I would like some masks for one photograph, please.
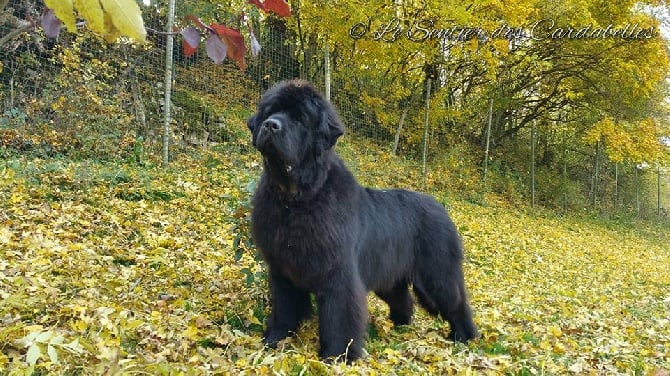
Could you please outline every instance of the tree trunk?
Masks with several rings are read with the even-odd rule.
[[[426,95],[425,109],[424,130],[423,148],[422,157],[422,174],[424,182],[424,186],[425,188],[426,169],[427,147],[428,142],[429,124],[430,97],[431,95],[431,79],[427,77],[426,86],[427,84]]]
[[[402,112],[396,132],[394,138],[394,142],[392,150],[392,154],[395,155],[397,154],[397,149],[399,144],[399,140],[404,124],[408,110],[408,107],[405,107]]]
[[[600,157],[602,150],[602,138],[596,143],[596,150],[594,166],[594,172],[592,180],[592,187],[591,189],[592,193],[591,202],[594,209],[597,203],[598,185],[598,180],[600,165]]]
[[[531,127],[531,208],[535,208],[535,163],[535,147],[536,139],[535,141],[536,135],[536,122],[534,121]]]
[[[491,98],[489,99],[488,118],[486,131],[485,138],[485,152],[484,159],[483,176],[484,192],[486,192],[486,186],[487,174],[489,154],[490,140],[490,136],[492,121],[492,115],[493,99]]]
[[[657,215],[660,216],[661,214],[661,176],[660,163],[657,167]]]

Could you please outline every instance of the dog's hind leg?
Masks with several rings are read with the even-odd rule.
[[[468,303],[462,274],[460,266],[456,267],[452,265],[449,270],[443,271],[441,275],[432,275],[418,276],[413,286],[421,304],[432,314],[438,314],[448,321],[451,329],[450,338],[459,342],[465,342],[478,336],[478,332],[472,318],[472,313]]]

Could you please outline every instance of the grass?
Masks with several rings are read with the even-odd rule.
[[[377,298],[369,296],[370,324],[366,346],[369,356],[351,366],[324,364],[317,359],[318,338],[315,319],[305,323],[298,333],[275,349],[264,348],[259,337],[268,307],[264,268],[248,236],[248,199],[260,170],[257,155],[224,149],[181,158],[165,171],[149,163],[144,166],[103,162],[14,158],[0,163],[0,374],[205,374],[209,373],[254,374],[443,374],[468,373],[526,375],[549,374],[668,374],[670,361],[670,226],[667,222],[641,221],[628,218],[604,219],[586,214],[562,216],[551,211],[522,209],[494,196],[475,201],[451,187],[436,173],[427,177],[425,187],[417,170],[398,158],[379,153],[357,156],[354,145],[343,145],[345,160],[356,160],[355,169],[365,184],[382,187],[397,186],[428,190],[446,204],[463,237],[466,248],[466,280],[481,338],[467,345],[455,344],[445,338],[449,325],[418,310],[413,325],[393,329],[385,306]]]

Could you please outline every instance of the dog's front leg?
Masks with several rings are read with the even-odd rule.
[[[302,321],[311,315],[312,310],[309,293],[296,287],[286,278],[277,272],[271,269],[270,274],[271,301],[272,307],[271,312],[266,321],[266,329],[264,333],[264,342],[271,347],[276,347],[277,343],[288,336],[291,332],[295,332]]]
[[[367,306],[366,291],[358,275],[344,271],[330,278],[327,287],[317,293],[317,300],[319,323],[320,357],[324,359],[335,357],[350,362],[358,358],[362,355],[363,344],[367,322]]]

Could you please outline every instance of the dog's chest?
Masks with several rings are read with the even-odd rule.
[[[298,286],[311,290],[317,288],[327,276],[332,268],[337,265],[339,256],[337,240],[330,235],[323,217],[318,215],[313,208],[282,206],[278,205],[270,210],[260,210],[254,213],[254,219],[253,223],[256,240],[268,263]]]

